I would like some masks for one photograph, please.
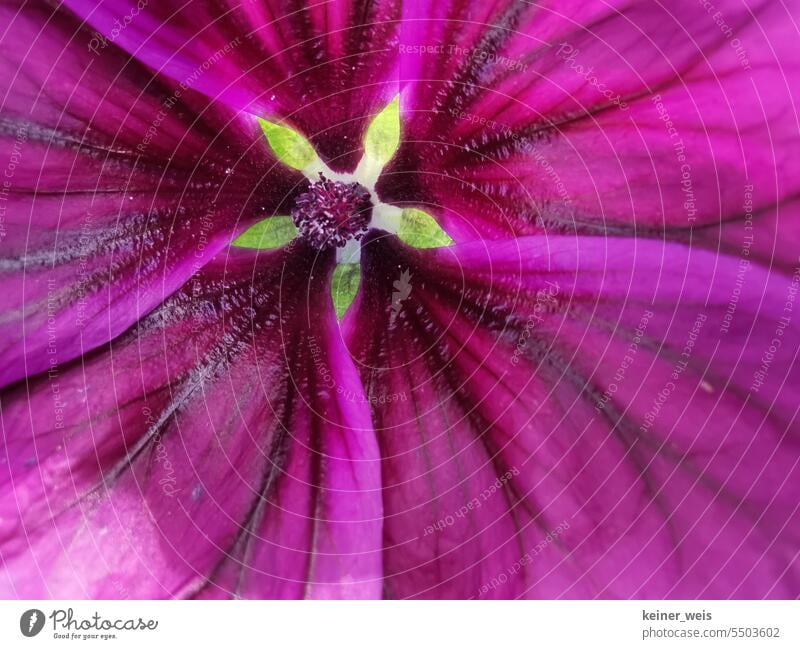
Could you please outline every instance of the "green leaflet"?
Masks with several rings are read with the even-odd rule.
[[[270,145],[278,160],[290,167],[298,170],[302,170],[307,168],[317,161],[317,155],[313,147],[303,135],[291,128],[259,118],[259,123]]]
[[[281,247],[297,236],[297,230],[290,216],[273,216],[257,223],[252,226],[233,241],[231,245],[239,247],[263,249],[272,249]]]
[[[408,208],[403,210],[397,236],[408,245],[419,248],[430,248],[450,246],[454,243],[447,233],[443,230],[432,216],[421,210],[414,208]]]
[[[358,290],[361,275],[359,263],[341,263],[336,266],[333,275],[331,289],[332,296],[337,319],[341,320],[345,313],[352,303]]]
[[[365,135],[364,146],[366,155],[378,162],[381,166],[386,164],[392,157],[399,146],[400,132],[399,97],[397,95],[371,122]]]

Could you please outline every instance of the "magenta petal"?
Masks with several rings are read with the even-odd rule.
[[[290,121],[311,139],[318,152],[337,170],[353,170],[361,156],[361,140],[369,119],[390,101],[397,92],[396,47],[400,3],[394,0],[364,3],[347,0],[332,0],[321,3],[298,3],[291,0],[268,0],[261,2],[219,2],[151,3],[139,10],[136,0],[70,0],[66,3],[100,32],[140,60],[178,82],[190,83],[193,88],[238,109],[261,116]],[[119,30],[119,19],[135,15]]]
[[[2,197],[3,232],[0,241],[0,279],[4,287],[0,301],[0,385],[66,362],[121,333],[173,292],[247,224],[272,213],[295,191],[300,176],[275,165],[255,118],[237,116],[228,109],[180,87],[159,80],[112,46],[95,55],[89,49],[92,37],[72,16],[28,3],[16,15],[10,7],[1,10],[8,32],[0,44],[0,95],[6,97],[0,113],[0,147],[9,162]]]
[[[744,256],[765,266],[791,274],[797,266],[800,247],[800,196],[796,196],[769,207],[758,209],[754,206],[755,201],[752,187],[747,187],[743,195],[742,214],[725,221],[702,228],[697,228],[683,234],[682,239],[688,241],[692,239],[711,249],[717,249],[731,255]]]
[[[328,291],[332,260],[296,245],[294,249],[261,255],[237,249],[209,264],[187,285],[123,336],[86,357],[1,393],[4,443],[0,460],[0,556],[4,565],[0,591],[18,597],[161,597],[211,594],[250,597],[378,597],[381,592],[381,530],[380,467],[367,407],[355,371],[342,346]]]
[[[751,186],[756,211],[798,192],[798,130],[794,107],[800,97],[800,58],[795,43],[795,17],[784,4],[733,0],[713,3],[725,23],[721,26],[701,1],[681,0],[669,4],[617,2],[472,3],[466,0],[406,3],[399,51],[406,135],[402,148],[378,186],[384,200],[426,206],[456,239],[498,238],[542,231],[635,233],[649,235],[740,217],[746,186]]]
[[[739,260],[672,244],[624,239],[528,237],[486,245],[477,242],[434,251],[411,251],[391,237],[372,238],[365,248],[363,289],[346,324],[348,346],[358,363],[371,401],[383,460],[386,590],[392,597],[640,597],[653,598],[798,597],[800,578],[794,559],[800,534],[797,512],[800,480],[799,435],[795,415],[800,369],[794,358],[800,341],[799,324],[780,320],[798,282],[749,266],[746,282],[738,282]]]

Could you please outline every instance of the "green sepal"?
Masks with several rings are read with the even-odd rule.
[[[339,263],[334,270],[331,287],[332,298],[337,319],[341,320],[347,310],[351,305],[357,293],[359,287],[361,275],[360,263]]]
[[[253,225],[233,241],[231,245],[238,247],[262,249],[274,249],[282,246],[289,242],[297,236],[297,229],[290,216],[272,216]]]
[[[364,143],[365,154],[376,161],[382,166],[390,160],[399,146],[400,134],[399,94],[371,121],[366,133]]]
[[[278,160],[290,167],[300,171],[309,167],[318,160],[316,152],[310,142],[302,135],[292,128],[263,119],[257,118],[261,128]]]
[[[414,208],[403,209],[397,235],[405,244],[418,248],[431,248],[451,246],[454,242],[451,237],[443,230],[432,216],[421,210]]]

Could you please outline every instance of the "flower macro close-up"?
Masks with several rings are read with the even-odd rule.
[[[800,594],[800,7],[796,0],[76,0],[0,0],[0,596],[7,599],[318,598],[337,599],[796,599]]]

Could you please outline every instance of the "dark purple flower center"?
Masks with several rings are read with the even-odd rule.
[[[331,180],[320,173],[320,180],[313,183],[307,191],[299,196],[291,213],[293,221],[299,231],[299,235],[320,251],[334,247],[343,247],[349,239],[360,239],[367,231],[373,213],[370,192],[357,182],[347,183]]]

